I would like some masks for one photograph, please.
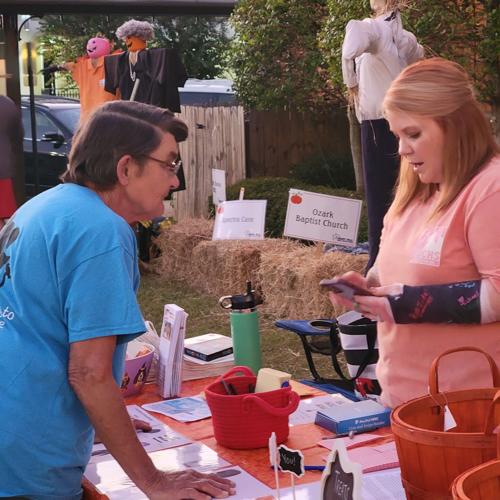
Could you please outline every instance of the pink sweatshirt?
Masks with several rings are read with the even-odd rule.
[[[385,219],[381,245],[377,263],[381,285],[400,283],[411,285],[439,284],[489,278],[500,294],[500,156],[497,156],[468,184],[442,216],[431,222],[426,221],[437,198],[435,196],[426,203],[416,202],[410,205],[401,216],[395,217],[388,213]],[[500,322],[481,325],[427,324],[402,325],[378,323],[379,360],[377,367],[377,375],[383,390],[382,401],[391,408],[411,399],[427,394],[429,369],[434,358],[446,350],[462,346],[475,346],[489,353],[500,367]],[[459,390],[474,387],[492,387],[492,381],[487,363],[479,353],[458,353],[444,358],[439,371],[440,390]]]

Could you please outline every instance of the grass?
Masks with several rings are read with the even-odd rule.
[[[229,312],[221,308],[218,304],[218,298],[202,294],[182,283],[177,281],[171,281],[154,274],[144,274],[141,279],[141,286],[138,296],[144,317],[154,323],[156,330],[160,333],[162,323],[163,307],[165,303],[174,303],[185,309],[188,314],[187,337],[191,337],[212,332],[218,333],[230,336]],[[274,327],[274,321],[278,319],[265,314],[261,307],[260,322],[261,346],[263,366],[278,369],[292,374],[293,378],[298,379],[305,378],[312,379],[299,337],[292,333]],[[326,356],[316,356],[315,360],[318,371],[324,378],[335,378],[330,358]]]

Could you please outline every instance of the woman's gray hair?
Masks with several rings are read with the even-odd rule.
[[[151,154],[160,144],[165,133],[169,133],[173,135],[177,143],[184,141],[187,137],[188,131],[186,124],[175,116],[171,111],[143,103],[127,101],[113,101],[100,106],[77,131],[74,137],[67,169],[61,177],[62,182],[88,186],[100,191],[106,191],[112,189],[118,181],[116,171],[116,167],[120,158],[126,155],[134,157],[141,166],[140,158]]]
[[[134,19],[127,21],[116,29],[116,36],[120,39],[124,39],[125,37],[134,36],[140,39],[147,41],[151,40],[154,36],[154,29],[152,24],[146,21],[139,21]]]

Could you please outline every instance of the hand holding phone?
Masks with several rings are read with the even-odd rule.
[[[348,281],[341,278],[335,279],[325,279],[321,280],[319,284],[323,287],[335,293],[341,294],[345,298],[352,301],[354,296],[355,295],[370,296],[374,295],[368,290],[360,287]]]

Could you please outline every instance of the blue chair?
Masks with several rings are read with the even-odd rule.
[[[336,372],[341,374],[342,370],[337,359],[337,355],[342,350],[336,332],[336,319],[319,319],[317,320],[279,320],[274,323],[276,327],[292,332],[298,335],[302,343],[309,369],[314,379],[314,383],[322,385],[332,385],[341,392],[346,390],[354,395],[354,382],[346,377],[341,379],[324,378],[319,374],[314,361],[313,354],[325,355],[330,357]]]

